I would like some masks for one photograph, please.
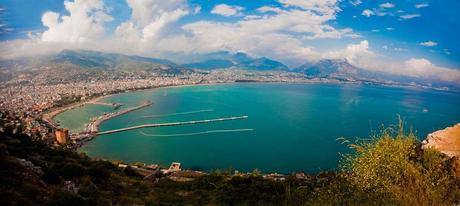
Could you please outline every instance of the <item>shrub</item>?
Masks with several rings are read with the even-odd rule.
[[[345,155],[342,165],[345,172],[350,172],[349,180],[352,185],[363,192],[378,194],[380,198],[391,202],[395,201],[400,205],[448,205],[454,203],[459,191],[451,164],[445,156],[434,150],[420,150],[420,143],[413,133],[404,133],[403,125],[401,122],[397,130],[390,128],[385,130],[379,135],[369,140],[350,145],[355,151],[353,154]]]

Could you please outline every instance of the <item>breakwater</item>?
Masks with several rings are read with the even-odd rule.
[[[129,127],[112,130],[101,132],[97,132],[96,135],[101,135],[115,133],[132,130],[143,128],[154,127],[179,126],[178,125],[199,124],[215,122],[224,121],[238,120],[242,119],[246,119],[249,117],[247,116],[239,116],[237,117],[230,117],[213,119],[199,120],[189,121],[179,122],[165,123],[151,124],[147,124]]]
[[[142,108],[147,107],[153,104],[151,101],[147,101],[138,106],[127,109],[121,111],[115,112],[108,114],[104,115],[93,120],[86,126],[85,131],[87,133],[98,133],[100,124],[108,120],[116,117],[133,111],[138,110]]]

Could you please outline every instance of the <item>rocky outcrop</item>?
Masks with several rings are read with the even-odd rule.
[[[428,148],[432,148],[437,150],[451,157],[460,157],[460,123],[459,123],[451,127],[448,127],[442,130],[437,131],[429,134],[426,139],[422,143],[422,149]]]

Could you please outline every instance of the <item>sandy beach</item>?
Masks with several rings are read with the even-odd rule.
[[[42,120],[48,123],[53,127],[55,127],[55,128],[59,126],[57,122],[54,120],[54,116],[55,117],[61,113],[72,109],[80,107],[88,103],[98,102],[99,100],[103,99],[112,95],[111,93],[110,95],[96,96],[98,97],[91,98],[87,100],[84,100],[70,104],[65,106],[54,108],[47,112],[42,115]]]

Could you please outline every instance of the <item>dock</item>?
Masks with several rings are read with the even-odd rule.
[[[99,125],[108,120],[116,117],[133,111],[138,110],[142,108],[147,107],[153,104],[152,102],[148,101],[138,106],[127,109],[121,111],[115,112],[108,114],[102,116],[90,122],[86,127],[86,132],[89,133],[97,133],[99,130]]]
[[[97,132],[96,135],[101,135],[115,133],[132,130],[143,128],[156,127],[179,126],[178,125],[200,124],[210,123],[214,122],[227,121],[237,120],[246,119],[249,117],[247,116],[238,116],[236,117],[229,117],[213,119],[199,120],[190,121],[178,122],[165,123],[151,124],[147,124],[129,127],[112,130],[101,132]]]
[[[103,102],[92,101],[85,103],[88,104],[100,105],[104,106],[113,107],[114,109],[118,109],[120,107],[124,105],[125,104],[117,103],[109,103]]]

